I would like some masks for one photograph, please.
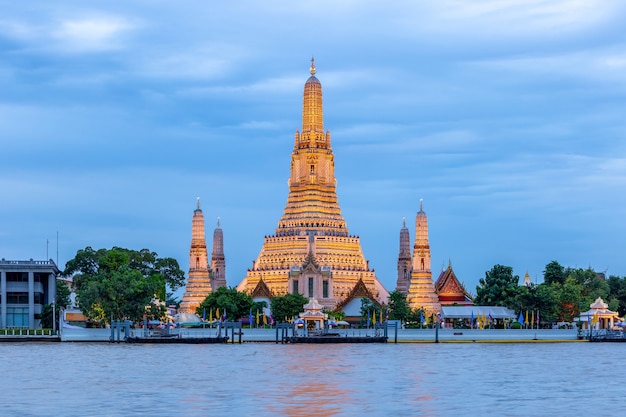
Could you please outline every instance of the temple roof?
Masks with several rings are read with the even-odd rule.
[[[275,296],[264,281],[263,279],[260,279],[251,294],[252,297],[266,297],[270,299],[271,299]]]
[[[454,272],[450,263],[447,269],[441,272],[435,283],[435,291],[442,302],[457,303],[472,303],[472,297],[459,281]]]
[[[334,311],[340,311],[352,300],[356,298],[367,298],[371,300],[375,304],[380,307],[380,304],[377,299],[374,295],[367,287],[364,283],[362,279],[359,280],[344,300],[337,304]]]

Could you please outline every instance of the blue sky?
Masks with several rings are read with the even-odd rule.
[[[396,1],[391,4],[377,1],[248,1],[226,2],[184,1],[57,1],[1,2],[0,33],[0,257],[10,259],[56,259],[56,232],[61,267],[83,247],[148,249],[176,258],[187,271],[193,209],[199,195],[207,223],[208,244],[218,215],[224,230],[228,285],[236,286],[260,251],[264,236],[273,233],[285,206],[294,132],[301,127],[302,90],[314,55],[324,94],[325,128],[331,132],[340,204],[350,232],[360,236],[364,254],[385,286],[394,290],[400,230],[404,216],[414,239],[414,221],[421,197],[429,220],[434,277],[450,260],[459,278],[473,293],[480,277],[496,263],[510,265],[521,278],[527,272],[539,282],[545,265],[553,259],[572,267],[590,267],[616,275],[626,276],[626,196],[626,4],[619,1]]]

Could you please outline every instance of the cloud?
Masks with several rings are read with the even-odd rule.
[[[14,18],[0,21],[0,32],[13,39],[22,43],[27,50],[74,54],[75,53],[103,52],[122,49],[126,46],[124,42],[124,35],[136,29],[140,26],[137,20],[132,20],[126,17],[96,12],[84,12],[83,14],[73,13],[75,16],[68,18],[66,13],[62,18],[45,15],[27,19]]]

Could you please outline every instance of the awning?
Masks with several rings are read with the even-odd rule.
[[[516,319],[517,316],[513,310],[500,306],[443,306],[441,312],[443,318],[447,318],[468,319],[482,317],[487,317],[491,316],[492,319]]]

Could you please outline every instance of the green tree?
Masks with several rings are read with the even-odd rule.
[[[280,322],[285,320],[285,318],[290,319],[298,316],[298,314],[304,311],[303,307],[309,300],[300,293],[293,293],[275,297],[271,301],[271,311],[276,321]]]
[[[110,251],[126,254],[129,269],[137,270],[145,277],[153,275],[160,275],[172,292],[183,286],[185,282],[184,272],[180,268],[178,262],[173,258],[159,258],[157,254],[146,249],[142,249],[139,251],[117,247],[113,247]],[[100,249],[96,251],[89,246],[84,249],[79,250],[74,258],[67,262],[63,275],[66,276],[77,274],[74,278],[75,285],[80,280],[82,275],[93,276],[97,274],[101,268],[100,262],[107,254],[110,250],[104,249]],[[161,299],[165,300],[165,289],[164,287]]]
[[[518,287],[515,298],[515,305],[511,307],[516,311],[538,311],[542,322],[549,322],[555,320],[557,317],[555,306],[557,301],[557,294],[552,285],[543,283],[538,285],[532,284],[528,286],[523,285]]]
[[[166,283],[175,288],[179,285],[181,276],[185,274],[177,267],[178,263],[173,258],[158,258],[156,254],[145,249],[138,251],[115,247],[109,250],[101,249],[96,251],[87,246],[84,250],[79,250],[74,258],[67,262],[63,275],[73,277],[78,301],[82,311],[89,319],[104,324],[111,319],[140,321],[145,314],[149,318],[161,318],[166,310],[163,304],[166,294]]]
[[[388,305],[389,311],[389,318],[393,320],[400,320],[406,322],[408,316],[410,312],[410,309],[407,303],[405,294],[394,289],[389,295],[389,301]]]
[[[367,298],[361,298],[361,306],[360,311],[363,322],[367,324],[367,318],[370,317],[370,324],[374,323],[375,320],[374,317],[378,317],[380,307],[375,303],[371,300]]]
[[[222,317],[225,313],[227,319],[235,320],[244,317],[248,317],[250,311],[254,303],[252,297],[246,293],[238,291],[232,287],[221,287],[209,294],[196,310],[196,314],[201,318],[206,310],[208,316],[210,311],[217,311],[218,308]]]
[[[512,308],[516,303],[515,298],[517,294],[517,289],[519,281],[519,276],[513,274],[512,267],[496,264],[490,271],[486,271],[484,278],[479,279],[479,284],[476,288],[477,295],[474,299],[474,303],[478,305],[489,305],[504,306]]]
[[[559,321],[571,321],[580,314],[581,305],[584,308],[583,297],[584,286],[577,281],[574,277],[568,276],[563,284],[564,285],[555,284],[555,289],[557,292],[557,309],[556,314]]]
[[[621,317],[626,313],[626,278],[621,278],[617,276],[610,276],[608,279],[608,283],[610,291],[610,308],[618,312]]]
[[[563,284],[566,278],[565,271],[564,267],[554,260],[547,264],[543,272],[544,276],[544,283],[551,285],[555,283]]]

